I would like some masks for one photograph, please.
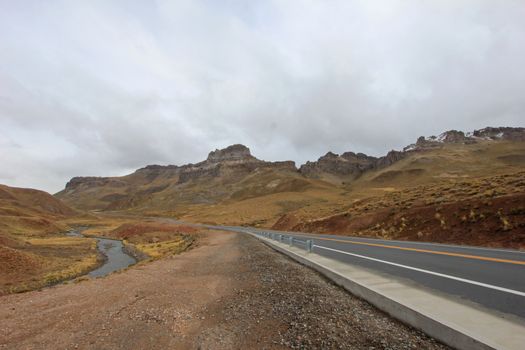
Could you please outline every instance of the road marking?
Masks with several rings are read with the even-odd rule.
[[[525,251],[506,249],[488,248],[475,246],[461,245],[456,245],[440,243],[424,242],[407,241],[393,240],[388,240],[388,242],[409,244],[414,245],[424,245],[440,247],[447,247],[459,249],[472,250],[479,250],[491,252],[501,252],[513,254],[525,254]],[[298,233],[296,234],[292,232],[287,233],[287,235],[295,235],[313,238],[323,239],[319,238],[319,234],[315,235],[316,234]],[[360,239],[364,241],[382,241],[379,239],[360,237],[346,236],[350,240],[354,238]]]
[[[349,240],[345,240],[328,238],[314,238],[318,240],[332,241],[351,244],[371,246],[384,248],[427,253],[431,254],[451,256],[479,260],[494,262],[498,262],[519,265],[525,265],[525,261],[513,260],[480,256],[467,254],[455,253],[440,251],[416,248],[405,247],[390,245],[375,243],[361,242]],[[298,236],[309,237],[313,236],[296,235]]]
[[[525,297],[525,293],[523,292],[496,286],[484,283],[462,278],[440,273],[427,270],[405,265],[383,260],[360,255],[322,246],[314,245],[313,248],[319,248],[336,252],[364,259],[378,262],[394,266],[416,271],[433,275],[454,280],[475,285],[496,290],[517,295],[520,296]]]

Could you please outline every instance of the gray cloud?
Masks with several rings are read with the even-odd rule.
[[[379,155],[412,142],[417,136],[434,134],[452,128],[467,130],[492,125],[522,125],[525,106],[525,45],[525,5],[519,0],[494,3],[489,0],[441,1],[250,1],[98,1],[24,1],[0,3],[0,123],[0,183],[58,191],[72,175],[120,175],[150,163],[177,164],[202,160],[209,150],[240,142],[249,146],[257,157],[272,160],[292,159],[300,163],[317,157],[329,150],[340,152],[351,150]]]

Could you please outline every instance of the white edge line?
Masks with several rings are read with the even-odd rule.
[[[481,250],[491,252],[501,252],[515,254],[525,254],[525,251],[508,249],[489,248],[472,246],[462,245],[454,245],[441,243],[423,242],[408,241],[392,240],[385,241],[385,240],[369,238],[349,236],[333,237],[321,237],[323,236],[301,233],[290,233],[284,234],[283,235],[306,237],[309,238],[322,240],[331,239],[337,239],[341,241],[350,240],[362,241],[362,243],[377,243],[381,244],[382,242],[388,245],[388,243],[396,243],[416,245],[425,245],[437,247],[445,247],[461,249],[466,250],[472,249],[473,250]]]
[[[392,262],[374,258],[330,248],[317,245],[312,245],[315,249],[315,247],[332,251],[360,258],[378,262],[399,267],[433,275],[454,280],[475,285],[504,292],[514,294],[520,296],[525,297],[525,293],[523,292],[496,286],[484,283],[462,278],[444,274],[418,268],[400,264]]]

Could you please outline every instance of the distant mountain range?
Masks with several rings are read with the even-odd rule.
[[[115,211],[148,216],[167,216],[195,222],[257,226],[293,230],[374,236],[386,238],[413,239],[521,246],[525,240],[525,128],[489,127],[469,133],[454,130],[446,131],[438,136],[420,137],[401,151],[392,150],[382,157],[373,157],[362,153],[346,152],[340,155],[329,152],[317,160],[297,167],[293,161],[270,162],[256,159],[245,145],[234,145],[210,152],[206,160],[194,164],[178,165],[148,165],[124,177],[76,177],[71,179],[62,190],[53,197],[41,191],[0,186],[0,239],[12,239],[17,231],[57,231],[56,220],[86,211]]]
[[[121,177],[75,177],[67,183],[64,190],[57,193],[57,197],[63,199],[73,205],[85,209],[129,209],[141,204],[139,197],[150,196],[164,191],[173,186],[183,187],[191,182],[222,177],[226,183],[231,182],[254,173],[270,170],[281,173],[291,173],[304,178],[331,180],[331,182],[348,182],[358,178],[368,172],[383,169],[415,153],[441,148],[446,145],[453,144],[464,145],[497,141],[513,141],[520,142],[525,140],[525,128],[501,127],[497,128],[489,127],[469,133],[453,130],[447,131],[438,136],[419,137],[417,142],[406,147],[401,151],[392,150],[382,157],[375,157],[360,153],[346,152],[340,155],[329,152],[316,161],[308,162],[297,169],[293,161],[271,162],[260,160],[251,155],[249,148],[239,144],[233,145],[221,150],[212,151],[206,160],[198,163],[179,166],[175,165],[149,165],[129,175]],[[198,202],[201,196],[203,202],[217,202],[217,194],[210,197],[197,195],[192,202]],[[83,195],[99,198],[89,204],[82,200]],[[229,192],[225,191],[224,195],[227,196]]]
[[[256,159],[247,147],[239,144],[211,152],[206,160],[194,164],[180,165],[149,165],[123,177],[74,177],[56,197],[73,207],[82,210],[119,211],[136,214],[170,216],[197,222],[251,225],[286,229],[416,239],[446,240],[454,236],[455,228],[447,226],[447,222],[456,222],[457,218],[441,221],[434,218],[435,211],[444,206],[462,201],[474,201],[464,207],[479,207],[479,201],[488,198],[504,198],[522,193],[525,189],[521,184],[525,168],[525,128],[499,127],[488,127],[470,133],[454,130],[446,131],[438,136],[422,137],[401,151],[392,150],[382,157],[375,157],[360,153],[346,152],[340,155],[329,152],[317,160],[297,167],[293,161],[271,162]],[[519,232],[525,231],[521,225],[522,215],[515,216],[516,224],[501,226],[502,219],[487,212],[485,226],[479,233],[481,238],[497,228]],[[481,221],[475,222],[467,218],[458,224],[458,233],[462,230],[461,225],[470,225],[478,230]],[[417,222],[408,217],[415,215],[428,218]],[[408,214],[415,207],[428,213]],[[489,208],[491,212],[498,212],[498,208]]]

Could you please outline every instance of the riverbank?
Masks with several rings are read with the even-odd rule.
[[[0,239],[0,260],[2,264],[0,271],[0,295],[25,292],[58,284],[75,282],[76,278],[85,279],[90,277],[99,277],[127,267],[139,261],[151,261],[169,255],[178,254],[191,248],[202,230],[183,225],[168,223],[161,224],[146,218],[114,217],[109,218],[90,216],[82,219],[75,218],[62,222],[63,226],[71,228],[68,233],[22,235],[18,235],[18,240],[6,243]],[[108,261],[108,252],[118,255],[116,261]],[[103,245],[97,244],[102,240],[108,240]],[[113,267],[104,269],[109,264]]]
[[[0,295],[24,292],[49,286],[81,276],[103,264],[103,259],[98,253],[96,240],[91,238],[80,239],[61,235],[48,235],[43,237],[25,236],[19,235],[16,243],[8,245],[0,245],[0,256],[2,263],[0,271]]]
[[[328,282],[316,273],[275,252],[249,236],[213,231],[203,233],[193,249],[179,255],[164,258],[102,278],[69,285],[60,285],[38,292],[4,296],[0,303],[0,317],[3,321],[0,330],[0,348],[13,349],[40,348],[44,349],[65,348],[94,349],[98,348],[119,349],[182,349],[311,348],[332,348],[419,349],[441,349],[445,348],[424,335],[393,320],[361,300]]]

